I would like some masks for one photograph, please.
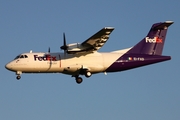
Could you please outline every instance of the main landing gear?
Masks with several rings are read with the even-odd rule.
[[[91,76],[92,75],[91,72],[87,71],[86,73],[85,71],[85,75],[87,78]]]
[[[82,78],[77,76],[76,78],[75,76],[76,83],[78,84],[82,83],[83,79]]]
[[[80,75],[77,75],[72,77],[75,77],[76,83],[78,84],[82,83],[83,79],[80,77],[78,76]],[[84,76],[88,78],[92,75],[90,71],[87,71],[82,74],[81,72],[82,75],[86,75]]]

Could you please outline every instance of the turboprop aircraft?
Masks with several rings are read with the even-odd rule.
[[[147,65],[165,61],[172,58],[169,56],[163,56],[162,53],[167,31],[169,26],[174,23],[171,21],[166,21],[162,22],[153,24],[148,34],[138,43],[134,46],[126,49],[109,52],[97,52],[108,40],[111,33],[114,29],[113,27],[106,27],[102,29],[98,32],[83,42],[82,43],[66,44],[65,34],[63,34],[63,46],[60,47],[60,49],[64,50],[64,53],[57,52],[55,53],[51,53],[49,48],[49,52],[34,52],[30,51],[29,53],[23,53],[19,55],[12,61],[5,65],[6,69],[15,72],[19,81],[22,73],[61,73],[65,74],[70,75],[75,78],[76,82],[79,84],[84,80],[79,75],[83,75],[88,78],[93,74],[100,73],[104,72],[105,74],[108,72],[115,72],[127,70]]]

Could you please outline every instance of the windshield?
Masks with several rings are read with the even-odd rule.
[[[19,54],[18,56],[16,56],[14,60],[18,59],[20,56]]]
[[[28,58],[28,56],[26,55],[20,55],[16,56],[14,60],[21,58],[20,59],[24,58]]]

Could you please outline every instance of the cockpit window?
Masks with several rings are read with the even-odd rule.
[[[21,56],[19,55],[17,56],[16,56],[14,60],[19,58]]]
[[[28,58],[28,56],[26,55],[17,55],[19,56],[15,57],[14,61],[15,60],[19,58],[21,59],[24,58]]]
[[[21,55],[20,58],[24,58],[24,55]]]
[[[26,55],[23,56],[26,58],[28,58],[28,56]]]

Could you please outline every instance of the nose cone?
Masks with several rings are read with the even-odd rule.
[[[8,63],[5,65],[5,67],[6,69],[14,72],[19,70],[19,68],[17,64],[16,65],[16,61],[12,61]]]
[[[10,62],[6,64],[5,67],[7,70],[13,71],[13,62]]]
[[[10,63],[9,63],[5,65],[5,68],[9,70],[11,69],[11,67]]]

